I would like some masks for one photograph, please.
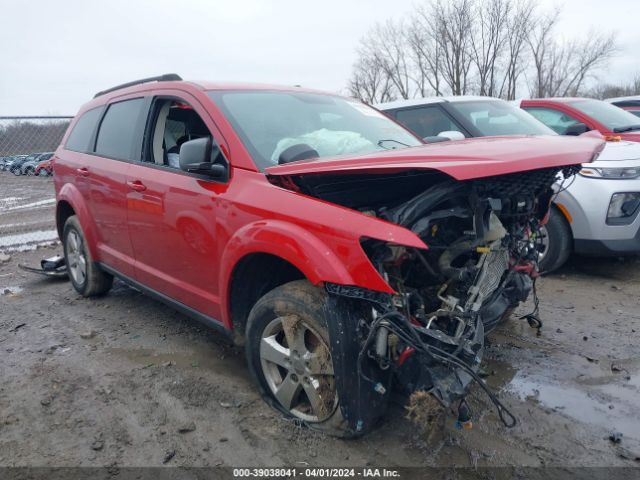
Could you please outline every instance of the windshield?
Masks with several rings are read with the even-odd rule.
[[[568,103],[574,108],[597,121],[611,131],[623,131],[628,130],[628,127],[638,127],[630,129],[640,129],[640,123],[637,117],[627,111],[608,103],[597,100],[576,100]]]
[[[472,101],[449,102],[448,106],[456,111],[478,130],[481,136],[524,135],[555,135],[553,131],[519,108],[502,100],[476,100]]]
[[[317,151],[319,158],[353,154],[362,154],[377,151],[421,145],[421,141],[405,129],[377,111],[357,101],[335,96],[302,92],[278,91],[210,91],[209,95],[226,116],[261,170],[279,163],[281,153],[293,146],[304,144]]]

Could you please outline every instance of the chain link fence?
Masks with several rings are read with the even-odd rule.
[[[55,225],[55,196],[52,178],[52,171],[47,162],[60,143],[72,117],[66,116],[0,116],[0,253],[6,253],[28,250],[56,242],[57,236]]]

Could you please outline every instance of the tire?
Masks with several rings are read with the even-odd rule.
[[[543,273],[549,273],[554,271],[561,267],[567,260],[572,250],[573,239],[571,230],[569,225],[560,211],[556,208],[552,206],[550,213],[549,219],[542,232],[543,236],[546,233],[548,239],[546,247],[539,262],[539,270]]]
[[[38,171],[37,175],[41,177],[48,177],[49,175],[49,171],[44,168],[43,168]]]
[[[257,302],[249,313],[246,332],[246,353],[249,369],[265,401],[286,416],[296,420],[312,429],[334,436],[343,437],[354,436],[342,415],[336,388],[327,324],[323,311],[328,295],[321,289],[304,280],[298,280],[280,286],[267,293]],[[294,349],[287,347],[292,344],[296,345]]]
[[[35,169],[32,167],[27,167],[29,168],[25,169],[24,175],[30,176],[34,176],[35,172]]]
[[[20,168],[14,168],[10,170],[15,176],[21,176],[22,174]]]
[[[63,244],[65,259],[71,282],[75,290],[83,296],[87,297],[103,295],[110,290],[113,282],[113,277],[100,269],[99,265],[94,262],[89,251],[86,244],[85,237],[77,217],[74,215],[67,219],[64,225],[63,234]]]

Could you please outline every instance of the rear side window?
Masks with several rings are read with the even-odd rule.
[[[69,136],[64,147],[68,150],[85,153],[90,151],[91,149],[90,143],[103,109],[99,107],[86,112],[79,118]]]
[[[116,103],[110,105],[100,125],[96,145],[96,154],[122,160],[139,160],[141,148],[140,124],[143,120],[141,116],[144,105],[144,100],[140,98]]]

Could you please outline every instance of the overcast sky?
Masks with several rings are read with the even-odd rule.
[[[186,79],[222,80],[295,84],[332,91],[343,91],[350,72],[359,38],[376,22],[410,11],[416,0],[218,0],[0,0],[1,23],[0,36],[0,115],[72,114],[97,91],[130,80],[163,73],[176,72]],[[564,4],[562,30],[568,37],[583,35],[592,27],[617,32],[622,51],[602,78],[611,81],[628,81],[640,70],[640,30],[637,19],[637,0],[539,0],[546,5]]]

